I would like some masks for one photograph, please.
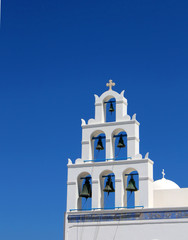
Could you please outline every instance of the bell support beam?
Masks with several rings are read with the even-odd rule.
[[[92,137],[92,140],[101,139],[106,139],[106,136],[99,136],[95,137]]]
[[[106,104],[113,103],[117,102],[115,100],[111,100],[107,102],[103,102]]]
[[[114,135],[113,138],[120,138],[122,136],[123,137],[127,137],[127,134],[117,134],[119,135]]]
[[[109,177],[115,177],[115,175],[113,174],[108,174],[110,175],[105,175],[101,177],[104,178],[111,176]]]
[[[125,174],[125,176],[138,175],[138,173],[132,173],[134,174],[131,173],[129,174]]]
[[[91,177],[82,177],[79,179],[91,179]]]

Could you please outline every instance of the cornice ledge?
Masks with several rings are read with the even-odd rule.
[[[112,161],[96,162],[79,163],[75,164],[69,165],[67,165],[68,168],[72,168],[89,167],[100,166],[117,165],[122,165],[135,164],[148,163],[148,162],[152,164],[152,165],[154,164],[152,160],[148,159],[135,159],[133,160],[122,160]]]
[[[136,120],[135,119],[133,120],[124,121],[114,122],[109,122],[99,123],[87,125],[83,125],[82,128],[85,129],[90,128],[101,127],[112,126],[117,125],[128,124],[132,124],[134,123],[138,125],[139,127],[140,123]]]

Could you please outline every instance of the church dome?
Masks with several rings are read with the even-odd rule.
[[[172,189],[180,189],[180,187],[174,182],[165,178],[164,179],[164,174],[163,177],[163,178],[159,180],[154,181],[153,185],[153,189],[155,190],[159,190]]]
[[[153,184],[154,190],[158,190],[169,189],[179,189],[180,187],[174,182],[170,180],[168,180],[164,178],[161,179],[156,181],[155,180]]]

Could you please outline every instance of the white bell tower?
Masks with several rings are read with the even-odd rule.
[[[106,86],[110,88],[100,96],[95,95],[95,119],[89,119],[87,123],[82,118],[82,153],[81,158],[76,159],[74,164],[69,158],[68,163],[67,200],[66,225],[66,230],[68,232],[70,226],[68,220],[69,213],[72,214],[73,212],[77,214],[83,212],[80,194],[82,187],[83,180],[86,176],[90,175],[90,182],[92,190],[91,205],[91,209],[87,210],[90,214],[96,214],[97,211],[102,213],[109,210],[104,208],[104,194],[103,190],[104,184],[104,175],[113,174],[113,180],[115,187],[115,209],[110,211],[124,210],[128,208],[127,203],[127,191],[126,191],[128,176],[131,172],[136,171],[138,174],[139,189],[135,193],[135,208],[149,208],[153,207],[153,162],[148,157],[147,153],[143,159],[139,151],[139,123],[136,119],[136,113],[131,118],[127,113],[127,100],[124,96],[124,90],[119,94],[111,88],[116,85],[110,79]],[[127,146],[127,155],[122,159],[117,159],[115,155],[115,137],[122,132],[124,132],[127,137],[126,148]],[[105,141],[105,158],[99,161],[94,158],[94,140],[101,134],[103,134]],[[106,104],[111,98],[115,99],[115,121],[111,122],[106,121]],[[69,238],[66,231],[65,235],[65,239],[75,239],[72,232]]]

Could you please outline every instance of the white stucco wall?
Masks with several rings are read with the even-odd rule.
[[[132,222],[126,223],[121,223],[117,222],[112,225],[106,222],[102,224],[99,223],[90,225],[80,224],[76,224],[71,226],[68,232],[68,238],[65,240],[126,240],[124,239],[133,240],[188,240],[188,220],[179,221],[175,220],[167,221],[156,221],[154,222],[149,221],[144,223],[137,222],[133,223]]]
[[[159,207],[187,207],[188,205],[188,188],[180,188],[182,189],[177,189],[159,190],[154,190],[154,207],[158,208]],[[188,237],[187,238],[188,240]]]

